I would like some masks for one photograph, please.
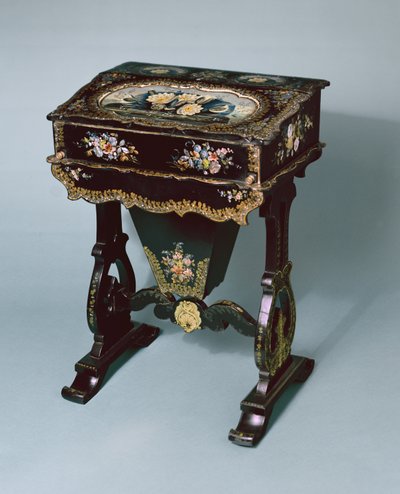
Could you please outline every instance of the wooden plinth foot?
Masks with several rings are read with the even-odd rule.
[[[312,371],[314,366],[314,360],[304,357],[292,356],[292,362],[272,386],[270,386],[265,394],[256,393],[256,386],[241,403],[242,414],[238,426],[230,431],[229,436],[229,440],[238,445],[250,447],[256,446],[264,436],[267,430],[269,420],[275,403],[288,386],[293,383],[303,383],[308,378]]]
[[[77,374],[71,386],[65,386],[61,393],[64,398],[70,401],[81,404],[85,404],[100,390],[102,383],[109,368],[112,363],[127,350],[131,348],[142,348],[148,346],[156,339],[159,334],[159,328],[144,324],[134,323],[134,326],[106,351],[102,357],[98,358],[94,357],[89,353],[76,363],[75,368]]]

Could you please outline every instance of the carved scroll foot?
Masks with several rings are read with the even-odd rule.
[[[77,374],[71,386],[65,386],[62,390],[62,396],[66,399],[81,404],[87,403],[100,389],[110,365],[127,350],[131,348],[137,349],[149,346],[155,340],[159,334],[159,328],[144,324],[135,323],[133,327],[110,347],[102,356],[98,358],[89,353],[76,363],[75,368]]]
[[[238,445],[243,446],[252,447],[257,445],[267,432],[268,423],[275,403],[281,395],[288,387],[291,383],[302,383],[307,379],[313,370],[314,360],[305,357],[291,356],[289,364],[283,372],[278,375],[276,379],[266,382],[265,388],[259,383],[248,395],[241,403],[242,414],[238,426],[230,431],[229,436],[229,440]]]

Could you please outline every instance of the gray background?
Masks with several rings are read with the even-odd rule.
[[[0,115],[1,137],[1,312],[0,370],[1,374],[0,445],[0,492],[5,493],[185,493],[250,492],[254,489],[277,493],[399,493],[399,331],[400,277],[398,258],[400,236],[399,203],[399,1],[378,2],[341,0],[216,2],[172,1],[168,2],[1,0],[0,19],[1,69]],[[60,387],[73,381],[73,364],[90,348],[91,336],[85,321],[86,294],[93,261],[89,254],[94,241],[94,207],[84,202],[67,202],[64,188],[51,175],[44,157],[52,152],[51,126],[44,116],[100,71],[129,60],[324,78],[333,82],[322,94],[321,140],[328,144],[322,158],[308,169],[307,178],[297,181],[298,193],[291,215],[290,247],[298,315],[294,352],[315,358],[318,366],[306,384],[287,393],[275,410],[268,435],[256,450],[235,447],[227,441],[227,432],[239,419],[239,403],[258,379],[252,353],[252,342],[230,330],[217,335],[207,331],[187,336],[178,328],[163,323],[164,334],[150,347],[132,357],[112,377],[97,397],[84,408],[61,399]],[[261,293],[259,282],[263,270],[264,223],[253,212],[248,228],[242,228],[225,283],[210,297],[234,299],[256,315]],[[152,283],[152,277],[125,211],[125,229],[131,238],[129,249],[141,287]],[[150,309],[141,317],[154,321]]]

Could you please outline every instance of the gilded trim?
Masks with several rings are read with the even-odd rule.
[[[64,149],[65,145],[64,134],[64,122],[58,121],[54,121],[53,124],[54,134],[55,148],[56,152]]]
[[[225,91],[251,98],[260,104],[259,109],[248,119],[234,125],[220,124],[210,125],[205,128],[196,128],[193,124],[175,121],[157,121],[156,126],[154,118],[135,118],[133,123],[158,128],[170,128],[181,130],[204,133],[214,133],[220,131],[225,134],[232,134],[247,138],[260,139],[265,144],[271,142],[280,131],[281,124],[287,119],[299,111],[301,105],[311,97],[310,93],[292,90],[296,94],[277,115],[267,115],[271,104],[268,95],[270,89],[241,89],[236,92],[225,85],[206,83],[191,83],[170,78],[152,79],[152,80],[120,74],[121,82],[106,81],[100,76],[80,90],[65,103],[61,105],[53,112],[49,114],[49,119],[57,119],[61,115],[68,121],[72,123],[74,118],[89,118],[93,120],[110,120],[110,114],[99,107],[98,102],[99,97],[112,91],[136,84],[144,86],[158,85],[165,85],[181,89],[190,88],[195,88],[203,90]],[[114,118],[112,119],[123,124],[128,120]],[[94,92],[89,94],[89,90]]]
[[[239,97],[251,99],[257,106],[255,113],[245,118],[239,123],[231,125],[229,124],[213,124],[207,125],[207,129],[199,127],[198,131],[216,132],[220,131],[224,132],[233,130],[237,126],[245,125],[255,117],[264,115],[270,109],[270,103],[268,98],[261,93],[255,96],[254,92],[245,89],[241,89],[236,91],[224,85],[202,82],[190,82],[169,78],[152,79],[136,78],[135,79],[117,83],[113,82],[107,86],[102,83],[95,82],[92,86],[93,91],[87,99],[87,106],[92,118],[110,119],[110,112],[101,107],[101,101],[113,92],[132,86],[144,88],[150,86],[165,86],[177,89],[196,89],[200,91],[211,92],[224,92],[233,94]],[[122,118],[116,115],[112,116],[113,120],[123,123],[130,121],[144,125],[161,127],[173,127],[179,129],[193,128],[197,129],[197,125],[192,122],[187,122],[176,119],[172,121],[164,121],[160,119],[154,119],[154,113],[150,110],[147,115],[127,118]]]
[[[248,171],[257,174],[257,181],[261,180],[260,179],[260,160],[261,150],[260,146],[253,145],[249,145],[247,149],[248,153]]]
[[[234,302],[229,300],[224,299],[216,302],[212,304],[209,308],[211,308],[217,306],[222,306],[231,308],[234,311],[242,317],[246,322],[255,326],[257,325],[257,321],[244,309],[241,306]]]
[[[257,138],[263,139],[264,144],[269,144],[280,132],[282,123],[288,118],[292,116],[299,111],[302,104],[310,98],[310,95],[306,93],[298,93],[293,99],[280,113],[273,117],[269,120],[261,122],[258,129],[255,129],[255,133],[254,137]]]
[[[183,138],[187,140],[192,139],[201,139],[199,136],[185,131],[184,137],[181,133],[177,133],[167,130],[164,131],[156,129],[149,130],[139,129],[138,128],[132,129],[125,127],[112,125],[78,122],[80,123],[69,121],[65,122],[60,120],[53,120],[63,125],[70,125],[84,127],[91,129],[95,128],[107,131],[121,131],[135,135],[136,134],[153,135],[160,135],[170,137]],[[225,135],[214,139],[214,137],[208,139],[215,143],[219,143],[223,145],[229,144],[238,146],[238,141],[233,139],[225,138]]]
[[[87,308],[87,318],[90,329],[95,333],[96,327],[96,312],[95,310],[96,306],[96,302],[97,292],[100,278],[100,274],[97,270],[93,275],[91,281],[89,291],[88,301]]]
[[[186,300],[182,300],[184,301],[179,302],[175,310],[174,315],[176,323],[187,333],[193,332],[195,330],[201,329],[202,322],[200,312],[196,304],[193,302]]]
[[[64,170],[63,166],[57,163],[53,163],[51,168],[53,176],[61,182],[66,188],[68,192],[68,199],[75,200],[82,198],[89,202],[97,204],[116,200],[121,202],[127,208],[137,206],[150,212],[159,213],[165,213],[174,212],[180,216],[190,212],[197,213],[217,222],[223,222],[231,219],[240,225],[246,225],[248,213],[259,207],[263,203],[264,197],[262,191],[251,190],[247,199],[241,202],[234,207],[227,207],[220,209],[216,209],[202,202],[185,199],[178,201],[171,200],[161,201],[152,200],[132,192],[126,192],[120,189],[108,189],[103,191],[95,190],[91,190],[78,186],[68,172]]]
[[[293,264],[289,261],[282,270],[275,273],[271,281],[271,285],[273,292],[272,300],[270,306],[270,310],[266,327],[262,324],[258,323],[257,331],[255,341],[255,355],[256,363],[259,368],[265,367],[269,374],[273,376],[286,360],[290,354],[292,341],[294,337],[296,320],[296,316],[295,301],[290,282],[290,272]],[[282,291],[288,298],[288,311],[285,313],[284,309],[277,307],[277,302]],[[275,332],[276,338],[275,348],[272,348],[273,335]],[[276,321],[275,314],[276,309],[278,312],[278,317]],[[289,318],[287,330],[284,329]]]
[[[178,174],[168,171],[160,171],[137,168],[138,167],[123,165],[119,165],[116,163],[109,162],[105,163],[95,163],[87,160],[66,158],[58,159],[55,155],[51,155],[46,158],[48,163],[66,166],[79,165],[95,169],[100,169],[115,170],[121,173],[135,173],[139,175],[160,177],[167,178],[173,178],[179,181],[195,180],[196,181],[210,184],[223,185],[232,185],[232,183],[245,183],[238,180],[233,182],[232,179],[224,179],[207,176],[188,175]]]
[[[80,165],[96,169],[112,169],[122,173],[129,173],[131,172],[146,176],[157,176],[167,178],[173,178],[181,181],[192,180],[219,185],[228,185],[239,184],[240,181],[225,180],[195,176],[179,175],[168,172],[159,172],[152,170],[147,170],[107,163],[107,165],[99,163],[99,164],[84,160],[64,158],[60,160],[54,155],[47,156],[47,162],[53,165]],[[259,184],[255,184],[249,187],[255,191],[267,191],[277,184],[279,179],[283,176],[294,171],[302,165],[312,160],[316,160],[320,155],[325,145],[324,143],[318,143],[310,148],[287,166],[283,168],[273,175],[267,180]],[[66,185],[60,178],[52,174]]]
[[[182,297],[189,296],[197,298],[201,300],[203,298],[204,294],[210,258],[206,258],[197,262],[195,278],[194,284],[191,286],[176,282],[169,282],[167,281],[163,270],[155,254],[146,246],[144,246],[144,250],[161,292],[164,293],[174,293]]]

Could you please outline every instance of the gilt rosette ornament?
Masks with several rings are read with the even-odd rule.
[[[185,332],[189,333],[201,328],[201,317],[200,312],[196,304],[190,301],[186,300],[179,302],[175,310],[174,316],[177,324],[182,327]]]

